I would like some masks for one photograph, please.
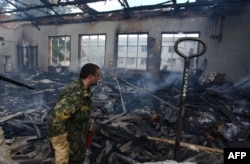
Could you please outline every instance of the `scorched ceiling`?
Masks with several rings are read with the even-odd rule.
[[[72,23],[93,21],[102,20],[116,20],[127,19],[139,14],[144,16],[167,15],[177,15],[186,10],[197,11],[201,14],[206,14],[215,7],[220,6],[228,7],[233,6],[240,5],[244,5],[244,3],[250,3],[246,0],[184,0],[152,1],[141,1],[141,3],[134,3],[139,1],[127,0],[0,0],[0,24],[3,23],[16,22],[24,24],[31,23],[39,29],[39,25],[46,24],[63,24]],[[106,7],[111,6],[110,9],[102,10],[98,10],[96,3],[103,4],[103,9]],[[116,2],[116,6],[112,4]]]

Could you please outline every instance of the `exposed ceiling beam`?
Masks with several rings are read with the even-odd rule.
[[[22,8],[20,8],[8,0],[5,1],[7,2],[13,6],[17,8],[15,9],[18,9],[24,13],[30,20],[35,27],[40,31],[40,29],[34,20],[33,17],[24,11],[22,11]]]
[[[43,4],[47,5],[52,4],[47,0],[40,0]]]
[[[174,7],[172,3],[170,4],[166,4],[172,2],[172,0],[160,4],[154,5],[143,6],[135,7],[128,7],[129,5],[123,4],[127,7],[122,10],[117,10],[102,12],[98,12],[89,7],[84,3],[87,1],[80,0],[82,1],[79,1],[63,2],[68,5],[74,5],[80,8],[85,12],[73,13],[61,14],[54,12],[56,14],[52,15],[48,13],[46,16],[39,16],[35,17],[30,15],[26,13],[27,18],[11,18],[7,20],[0,20],[0,24],[2,23],[15,22],[30,21],[36,26],[37,26],[37,22],[45,20],[52,18],[51,22],[53,22],[53,19],[56,18],[64,19],[66,21],[58,22],[61,23],[69,23],[74,22],[72,21],[78,22],[77,18],[74,20],[67,20],[67,16],[72,18],[77,15],[81,17],[81,19],[87,19],[87,21],[91,19],[89,16],[91,16],[93,20],[97,20],[94,18],[102,19],[106,19],[108,14],[127,14],[125,13],[133,14],[133,11],[161,11],[159,10],[154,10],[157,9],[166,9],[170,8],[174,9]],[[207,7],[211,8],[214,6],[230,6],[239,5],[237,4],[243,5],[246,3],[250,3],[250,1],[244,0],[236,1],[228,0],[226,1],[215,1],[218,3],[216,3],[209,1],[205,1],[194,3],[190,3],[176,4],[176,8],[193,9]],[[49,9],[53,9],[53,7],[59,7],[60,5],[51,4],[49,5],[45,5],[31,6],[20,8],[16,8],[10,11],[0,11],[0,14],[9,13],[15,14],[15,13],[28,11],[32,10]],[[83,22],[86,20],[79,20]],[[171,13],[173,13],[173,10],[171,10]],[[58,23],[56,20],[55,23]],[[88,15],[85,14],[88,13]],[[8,1],[10,0],[5,0]],[[103,1],[105,0],[100,0]]]
[[[123,0],[121,1],[121,0],[118,0],[118,1],[121,5],[124,8],[129,8],[129,5],[128,3],[127,0]],[[122,2],[123,1],[123,2]]]
[[[65,2],[61,2],[57,4],[48,4],[40,5],[32,6],[28,6],[24,8],[22,8],[22,11],[27,11],[36,9],[49,8],[62,6],[73,5],[77,5],[90,3],[94,2],[103,1],[107,1],[105,0],[79,0],[81,1],[76,0],[76,1]],[[16,8],[17,9],[14,9],[6,11],[0,11],[0,14],[11,13],[16,12],[20,12],[20,9]]]

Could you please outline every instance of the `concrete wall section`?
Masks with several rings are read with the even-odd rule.
[[[208,61],[208,70],[214,72],[225,73],[227,80],[232,81],[237,81],[240,77],[245,76],[250,73],[250,54],[249,56],[250,50],[250,15],[244,15],[246,16],[235,17],[237,16],[226,17],[223,22],[223,28],[222,39],[219,43],[217,40],[210,39],[208,43],[208,51],[207,55]]]
[[[20,38],[22,38],[21,33],[22,35],[21,30],[17,29],[13,29],[4,27],[0,27],[0,37],[3,37],[4,41],[0,40],[0,72],[4,73],[5,72],[16,71],[17,69],[17,55],[16,47],[18,43]]]

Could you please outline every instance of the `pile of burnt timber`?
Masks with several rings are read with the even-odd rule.
[[[180,82],[176,81],[173,83],[163,85],[161,81],[155,81],[143,78],[139,79],[133,79],[111,78],[107,77],[102,79],[101,84],[93,88],[94,99],[95,128],[90,157],[91,163],[147,163],[165,161],[173,161],[178,117],[180,93]],[[219,86],[211,84],[205,84],[198,87],[190,86],[188,88],[185,106],[185,113],[178,157],[175,161],[181,162],[198,163],[223,163],[223,149],[226,147],[250,147],[249,136],[249,121],[250,114],[249,107],[250,103],[245,94],[229,85],[225,85]],[[45,124],[47,113],[55,104],[61,90],[63,87],[78,76],[72,73],[66,74],[53,74],[39,73],[32,76],[24,74],[19,74],[18,79],[15,74],[10,77],[35,89],[34,90],[21,86],[17,86],[4,81],[0,81],[1,96],[0,117],[0,125],[4,132],[5,141],[11,151],[11,158],[18,163],[52,163],[53,159],[53,151],[48,141]]]

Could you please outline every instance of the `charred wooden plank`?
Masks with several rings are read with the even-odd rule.
[[[234,123],[240,127],[245,128],[245,126],[241,121],[236,118],[231,110],[227,109],[226,105],[218,103],[211,103],[209,102],[213,102],[216,100],[206,97],[207,98],[203,97],[202,96],[203,101],[213,109],[217,111],[220,111],[226,116]]]
[[[214,110],[219,110],[223,112],[225,116],[227,116],[232,122],[241,127],[244,128],[246,127],[242,122],[235,117],[231,111],[226,108],[225,107],[225,106],[220,105],[216,105],[210,104],[211,108],[216,109]]]
[[[1,80],[12,83],[13,84],[20,86],[23,86],[29,89],[34,90],[34,88],[22,83],[11,79],[3,76],[1,74],[0,76],[0,80]]]
[[[208,147],[197,145],[187,143],[183,142],[180,142],[180,146],[183,147],[185,147],[193,150],[200,151],[210,152],[212,153],[223,154],[224,152],[223,150],[215,148]],[[138,133],[137,132],[136,137],[141,137],[145,138],[149,140],[157,141],[170,144],[175,144],[175,141],[173,140],[166,139],[153,137],[144,135]]]
[[[12,153],[13,154],[17,153],[17,152],[22,150],[23,149],[27,148],[28,146],[32,145],[32,142],[28,142],[28,140],[33,139],[37,138],[35,137],[37,136],[26,136],[22,137],[17,137],[10,146],[9,146]]]
[[[240,141],[247,141],[247,139],[250,133],[250,129],[248,128],[244,129],[240,132],[238,139]]]
[[[97,130],[103,135],[108,138],[112,139],[114,141],[119,142],[117,143],[127,141],[131,139],[131,136],[128,134],[127,134],[126,130],[122,129],[124,128],[109,126],[104,124],[96,123],[97,125]],[[119,130],[119,134],[118,132]]]
[[[0,118],[0,123],[2,123],[6,121],[16,117],[24,115],[23,114],[23,112],[17,112],[17,113],[5,116],[5,117]]]

